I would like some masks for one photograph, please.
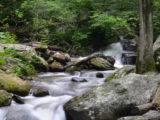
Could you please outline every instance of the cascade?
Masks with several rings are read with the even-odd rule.
[[[63,72],[57,73],[47,73],[39,74],[37,78],[29,82],[34,86],[38,86],[44,88],[48,90],[50,95],[49,96],[41,97],[35,97],[31,94],[29,94],[29,96],[22,98],[25,100],[25,104],[18,104],[13,101],[12,105],[7,107],[4,107],[0,108],[0,120],[66,120],[65,115],[63,108],[63,105],[68,101],[74,97],[83,93],[93,87],[103,84],[106,77],[108,77],[112,72],[113,74],[114,70],[110,70],[108,71],[102,71],[100,72],[104,74],[104,78],[96,78],[96,73],[100,71],[90,71],[86,72],[80,71],[82,72],[75,72],[72,74]],[[116,67],[123,67],[122,63],[121,62],[121,56],[123,52],[123,49],[120,43],[113,43],[108,47],[93,54],[100,53],[101,53],[105,55],[114,57],[116,61],[115,66]],[[72,76],[73,77],[77,77],[84,78],[88,81],[86,82],[75,82],[71,81]],[[77,60],[87,58],[85,57],[81,57],[77,58],[72,58],[72,60]]]

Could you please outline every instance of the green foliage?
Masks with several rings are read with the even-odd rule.
[[[11,42],[11,44],[16,43],[18,42],[14,39],[17,37],[13,34],[9,32],[0,32],[0,43],[6,44],[10,44]]]
[[[116,35],[117,37],[125,34],[126,34],[126,35],[131,33],[131,31],[129,25],[126,20],[122,18],[109,15],[105,13],[100,13],[102,14],[96,13],[94,14],[92,15],[94,16],[91,16],[92,21],[90,22],[92,22],[91,27],[91,29],[96,30],[96,29],[100,29],[104,36],[103,38],[106,40],[108,40],[115,37]]]
[[[0,19],[1,17],[0,26],[0,31],[5,32],[9,30],[10,32],[15,34],[17,38],[20,42],[37,41],[46,42],[44,43],[51,44],[61,46],[66,50],[72,53],[77,54],[81,54],[101,48],[109,44],[118,40],[117,38],[121,35],[124,36],[138,36],[138,30],[138,4],[137,0],[76,0],[0,0]],[[159,23],[160,15],[160,4],[159,0],[154,0],[154,29],[155,39],[160,33],[160,21]]]
[[[25,76],[32,75],[36,73],[36,69],[34,65],[35,64],[40,60],[35,56],[34,55],[32,56],[27,52],[17,52],[16,50],[10,49],[5,49],[5,57],[13,59],[13,60],[17,62],[16,63],[15,67],[14,64],[11,69],[12,73],[14,73],[19,76]]]

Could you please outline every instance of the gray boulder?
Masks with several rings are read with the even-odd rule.
[[[160,36],[159,36],[154,43],[153,48],[154,53],[155,52],[160,49]]]
[[[151,96],[154,94],[160,81],[160,75],[145,75],[132,74],[120,79],[115,79],[101,86],[97,87],[96,87],[81,95],[71,100],[67,103],[66,103],[64,107],[67,117],[68,120],[115,120],[120,117],[124,116],[129,115],[131,110],[136,106],[139,105],[144,104],[150,101]]]
[[[153,46],[154,53],[155,63],[156,61],[156,66],[159,72],[160,70],[160,35],[157,40],[155,42]]]

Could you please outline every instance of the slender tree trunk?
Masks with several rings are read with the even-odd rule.
[[[147,72],[156,70],[155,69],[155,62],[153,58],[153,32],[152,15],[152,4],[153,0],[138,0],[139,2],[139,9],[140,25],[139,37],[138,44],[138,54],[136,66],[136,72],[141,74]]]

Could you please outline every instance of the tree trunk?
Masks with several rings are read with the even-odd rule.
[[[152,15],[152,6],[153,0],[139,0],[139,10],[140,24],[140,28],[138,44],[138,54],[136,66],[136,72],[141,74],[147,72],[156,70],[155,69],[155,62],[153,56],[153,32]]]

